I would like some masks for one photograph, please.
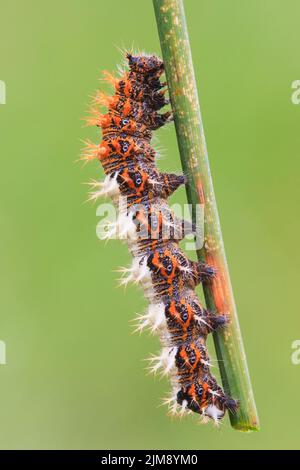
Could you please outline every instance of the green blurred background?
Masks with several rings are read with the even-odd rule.
[[[97,164],[84,166],[74,163],[80,153],[81,139],[98,133],[83,128],[81,119],[103,69],[113,71],[121,59],[120,48],[133,46],[147,51],[161,53],[151,1],[55,0],[51,2],[0,0],[0,79],[6,82],[8,104],[0,106],[1,198],[1,270],[0,295],[1,309],[0,340],[6,341],[8,364],[0,366],[0,448],[223,449],[299,448],[299,409],[300,366],[291,363],[291,342],[300,337],[299,306],[297,295],[299,279],[299,189],[300,107],[291,103],[291,83],[300,78],[299,47],[300,2],[296,0],[186,0],[185,5],[210,159],[230,270],[261,423],[261,433],[243,434],[232,430],[227,419],[219,430],[210,425],[200,426],[192,416],[180,421],[166,416],[166,410],[158,405],[169,389],[168,381],[146,376],[144,357],[159,350],[158,338],[134,335],[129,321],[147,305],[137,288],[117,289],[115,268],[130,261],[126,247],[116,240],[104,245],[96,236],[96,206],[85,204],[87,188],[81,183],[103,174]],[[159,133],[159,143],[166,150],[160,162],[161,169],[181,170],[173,125]],[[185,202],[184,189],[173,197],[172,202]]]

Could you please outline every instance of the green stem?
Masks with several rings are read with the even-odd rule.
[[[231,423],[234,428],[244,431],[259,430],[259,423],[242,339],[226,259],[209,164],[199,104],[186,22],[182,0],[153,0],[161,46],[169,89],[183,171],[188,175],[187,194],[188,202],[193,206],[193,215],[195,219],[195,208],[200,204],[204,204],[204,246],[197,251],[198,258],[207,262],[217,268],[217,275],[214,281],[207,283],[203,286],[207,308],[218,313],[227,313],[230,317],[230,323],[224,330],[214,333],[214,341],[222,380],[225,391],[239,401],[238,412],[229,415]]]

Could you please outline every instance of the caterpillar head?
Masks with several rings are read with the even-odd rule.
[[[181,388],[177,394],[177,402],[181,405],[185,406],[192,411],[200,414],[204,416],[207,416],[217,422],[222,418],[227,410],[233,412],[237,409],[238,405],[237,401],[232,399],[225,395],[221,388],[217,384],[214,378],[207,375],[202,378],[198,378],[189,385]]]
[[[199,330],[201,330],[203,335],[207,335],[213,331],[222,328],[228,324],[229,320],[228,315],[224,314],[217,314],[210,311],[204,308],[197,299],[192,301],[191,304]]]
[[[128,61],[130,69],[133,72],[140,73],[145,75],[159,72],[163,73],[164,69],[163,61],[154,55],[148,56],[146,55],[134,56],[127,52],[126,57]]]

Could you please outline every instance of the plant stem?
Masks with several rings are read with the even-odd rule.
[[[195,208],[200,204],[204,204],[204,246],[197,251],[198,259],[204,261],[217,268],[217,274],[216,279],[203,285],[204,292],[207,308],[220,314],[227,313],[230,318],[230,324],[223,330],[215,332],[213,336],[223,384],[226,393],[239,401],[238,411],[230,416],[231,425],[236,429],[244,431],[259,430],[259,423],[243,345],[224,248],[216,202],[213,187],[198,98],[185,15],[182,0],[153,0],[171,102],[174,114],[174,118],[181,160],[183,169],[189,180],[186,188],[188,201],[193,207],[193,218],[195,218]]]

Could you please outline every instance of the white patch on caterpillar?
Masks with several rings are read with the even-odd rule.
[[[205,321],[204,318],[203,318],[200,316],[196,314],[195,313],[194,317],[196,321],[200,324],[201,323],[206,324],[204,325],[209,326],[208,322]]]
[[[173,389],[169,396],[165,399],[164,399],[162,404],[165,405],[167,405],[169,414],[174,415],[178,415],[179,403],[178,405],[177,399],[177,395],[180,389],[179,387],[173,387]]]
[[[216,405],[210,405],[204,409],[204,414],[208,416],[216,422],[214,423],[217,423],[221,417],[222,418],[224,415],[224,411],[219,409]]]
[[[161,367],[162,371],[162,376],[169,374],[175,367],[175,359],[177,351],[177,347],[163,347],[160,355],[150,357],[149,360],[151,362],[151,366],[149,367],[149,371],[152,373],[156,374]]]
[[[147,285],[148,281],[152,282],[151,272],[147,264],[147,257],[144,257],[139,259],[138,270],[136,282],[140,282],[143,284]]]
[[[154,186],[163,186],[163,183],[154,179],[150,178],[149,177],[149,182],[152,186],[156,187]]]
[[[116,239],[132,239],[137,238],[136,227],[132,219],[132,215],[128,214],[120,213],[117,219],[117,221],[113,222],[107,222],[103,228],[103,232],[100,237],[101,240]]]
[[[154,333],[161,328],[166,328],[165,311],[165,307],[163,303],[151,303],[148,308],[146,313],[137,317],[136,331],[141,331],[148,327],[152,333]]]
[[[169,396],[169,397],[163,400],[163,405],[167,405],[169,414],[175,416],[183,417],[183,416],[188,414],[192,414],[193,412],[187,408],[188,404],[187,400],[183,400],[182,404],[180,405],[177,401],[177,395],[180,390],[180,387],[178,386],[178,382],[179,381],[175,380],[173,386],[172,391]]]
[[[136,283],[139,271],[139,266],[140,258],[133,258],[131,266],[127,268],[125,267],[119,269],[119,272],[123,273],[122,274],[122,276],[120,280],[120,284],[122,285],[126,285],[131,282]]]
[[[183,400],[182,405],[181,403],[181,408],[179,412],[180,415],[184,415],[187,411],[187,407],[188,403],[187,400]]]
[[[88,184],[93,188],[98,190],[89,193],[89,197],[88,200],[92,201],[96,201],[98,198],[103,197],[114,197],[120,194],[119,187],[117,180],[118,173],[116,173],[112,176],[108,174],[105,178],[104,181],[93,181]]]
[[[154,289],[152,282],[151,271],[149,270],[148,274],[145,278],[141,280],[141,286],[143,289],[145,298],[148,300],[149,304],[153,304],[158,302],[157,297],[157,295]],[[128,240],[127,238],[127,243],[129,250],[133,256],[133,260],[136,259],[140,260],[145,258],[144,256],[138,255],[137,256],[137,251],[135,248],[137,243],[133,240]],[[122,268],[118,270],[124,274],[128,273],[128,268]],[[127,284],[124,282],[122,282],[122,284]],[[132,282],[136,282],[133,280],[132,278]]]
[[[126,214],[120,213],[120,214],[117,221],[118,235],[119,238],[126,238],[133,239],[137,238],[136,227],[136,226],[133,221],[133,215],[131,214]]]
[[[148,314],[150,322],[152,325],[152,331],[154,331],[159,328],[163,326],[164,327],[166,327],[165,311],[165,307],[163,303],[159,303],[157,304],[150,304],[148,310]]]
[[[187,274],[191,274],[192,272],[192,271],[191,267],[187,265],[188,266],[181,265],[180,268],[181,271],[187,273]]]
[[[127,285],[129,282],[147,284],[150,280],[150,283],[152,279],[151,277],[151,273],[147,265],[147,257],[141,257],[139,258],[133,258],[132,265],[128,268],[122,268],[119,270],[123,275],[120,281],[120,285]]]

